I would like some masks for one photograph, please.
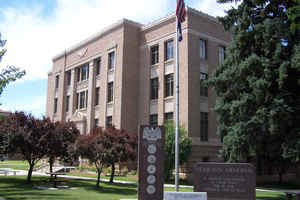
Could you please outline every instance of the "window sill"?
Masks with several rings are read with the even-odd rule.
[[[167,96],[169,97],[165,97],[164,100],[173,100],[174,98],[174,96]]]
[[[151,67],[158,67],[159,65],[159,63],[154,63],[156,64],[151,64]]]
[[[107,102],[107,106],[113,105],[113,101],[109,101],[111,102]]]
[[[170,58],[172,59],[165,60],[164,63],[166,64],[170,64],[174,62],[174,58]]]
[[[114,68],[116,68],[114,67],[110,69],[108,69],[108,73],[113,73],[114,72]]]

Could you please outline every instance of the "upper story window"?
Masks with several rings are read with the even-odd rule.
[[[151,81],[150,85],[151,83],[151,87],[150,96],[151,100],[158,99],[158,89],[159,85],[158,82],[158,78],[154,78],[149,81]]]
[[[101,67],[102,61],[101,63],[101,58],[97,60],[96,63],[96,75],[99,75],[101,71]]]
[[[86,90],[87,91],[83,91],[79,93],[80,94],[76,96],[79,97],[79,109],[82,109],[87,107],[88,97],[88,91]]]
[[[56,75],[55,80],[55,87],[56,89],[59,88],[59,75]]]
[[[219,56],[219,64],[223,64],[225,59],[225,47],[223,46],[219,46],[218,50],[219,54],[218,52]]]
[[[153,46],[151,48],[151,64],[154,65],[158,63],[159,61],[159,46],[157,45]]]
[[[208,141],[208,113],[206,112],[200,112],[200,140],[203,141]]]
[[[99,105],[99,101],[100,89],[98,86],[95,91],[95,105]]]
[[[205,40],[201,39],[200,40],[200,58],[202,59],[206,59],[207,57],[206,52],[207,54],[207,49],[206,51],[207,47],[207,42]]]
[[[66,96],[66,112],[69,112],[70,98],[70,96]]]
[[[88,73],[89,69],[88,71],[88,65],[85,65],[81,67],[81,81],[89,79],[88,78]]]
[[[71,84],[71,70],[67,71],[66,74],[67,86],[70,86]]]
[[[204,84],[200,82],[200,96],[204,96],[207,97],[208,95],[208,88],[202,85]],[[208,78],[208,74],[204,73],[201,72],[200,75],[200,81],[205,80],[209,79]]]
[[[166,61],[173,58],[174,56],[174,49],[173,40],[169,40],[165,42],[165,59]]]
[[[165,75],[165,97],[172,96],[173,96],[173,91],[174,85],[173,78],[173,74],[167,74],[169,75]]]
[[[107,88],[107,101],[108,103],[113,101],[113,82],[109,82]]]
[[[57,113],[58,102],[58,98],[55,98],[54,101],[54,113]]]
[[[89,77],[88,78],[89,74],[89,68],[88,64],[86,64],[78,68],[77,69],[77,80],[78,82],[81,81],[87,80]]]
[[[108,70],[110,70],[114,69],[115,65],[115,52],[113,51],[109,53],[108,56]]]

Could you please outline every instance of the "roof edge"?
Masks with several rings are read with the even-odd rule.
[[[98,32],[85,39],[65,50],[61,52],[54,56],[53,55],[52,61],[54,61],[64,56],[65,55],[70,53],[91,42],[96,39],[100,37],[108,32],[121,26],[126,23],[140,28],[140,27],[144,26],[142,24],[123,18],[112,24],[104,28]]]

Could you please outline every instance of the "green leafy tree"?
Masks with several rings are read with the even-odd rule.
[[[165,130],[165,145],[164,149],[165,151],[164,172],[164,177],[165,181],[170,181],[171,177],[172,177],[172,173],[175,168],[175,125],[173,121],[169,121],[164,124]],[[183,164],[187,163],[189,155],[191,154],[192,143],[190,138],[188,138],[187,133],[184,128],[181,125],[179,128],[179,165],[183,165]]]
[[[299,33],[300,27],[300,0],[293,0],[294,6],[293,6],[289,8],[288,7],[287,13],[288,17],[291,22],[291,29],[294,33],[298,32],[299,37],[300,35],[300,31]]]
[[[215,74],[208,81],[208,85],[213,86],[217,95],[215,110],[218,115],[218,133],[223,139],[222,155],[228,162],[256,161],[258,172],[265,170],[272,172],[272,166],[278,166],[277,172],[280,176],[289,165],[293,158],[285,156],[285,152],[295,150],[299,153],[295,148],[294,140],[299,141],[300,113],[299,93],[300,89],[299,80],[300,73],[299,52],[299,39],[291,29],[291,23],[288,18],[287,11],[295,5],[293,0],[263,0],[259,1],[243,0],[237,8],[230,9],[225,17],[219,19],[223,24],[226,30],[232,32],[233,36],[232,46],[227,49],[225,63],[217,67]],[[233,0],[218,0],[219,3],[233,2]],[[291,152],[291,156],[296,154]]]
[[[2,93],[4,88],[8,85],[7,84],[13,81],[15,81],[25,75],[25,71],[20,69],[13,66],[9,66],[5,68],[3,68],[0,72],[0,97]],[[1,32],[0,34],[0,63],[2,59],[2,58],[5,54],[7,50],[4,47],[6,43],[6,40],[2,40],[1,37]]]

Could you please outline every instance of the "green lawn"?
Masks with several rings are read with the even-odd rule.
[[[95,187],[95,181],[70,180],[65,184],[75,189],[47,190],[42,190],[36,189],[32,186],[41,186],[46,184],[41,181],[41,179],[46,177],[33,177],[33,181],[32,184],[26,184],[26,176],[1,176],[0,181],[0,197],[4,197],[5,199],[24,200],[67,200],[91,199],[112,200],[118,200],[121,198],[137,198],[137,185],[110,184],[101,182],[101,188],[99,189]],[[257,192],[256,200],[277,200],[284,199],[284,194],[275,192]],[[190,188],[181,189],[181,191],[190,192],[193,190]],[[170,191],[175,190],[172,188],[165,188],[165,191]]]
[[[0,161],[0,168],[10,168],[16,170],[27,170],[29,169],[29,165],[27,161],[17,160],[11,160],[7,161]],[[39,164],[35,165],[35,168],[38,168],[39,166]]]

